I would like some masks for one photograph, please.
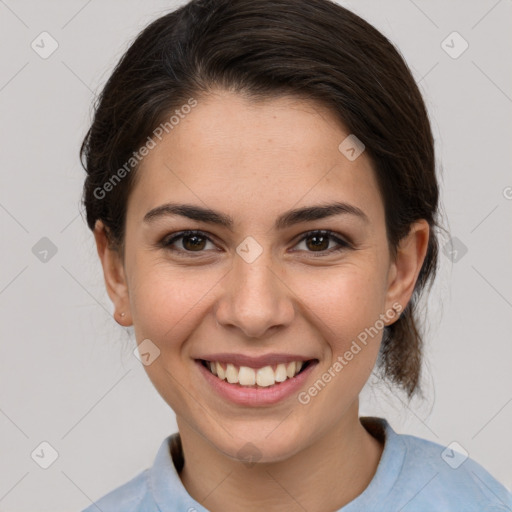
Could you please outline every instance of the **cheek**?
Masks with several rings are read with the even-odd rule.
[[[317,272],[314,277],[307,274],[295,278],[291,287],[299,298],[307,307],[305,312],[311,311],[311,321],[324,329],[325,339],[344,344],[348,338],[356,336],[363,329],[374,324],[382,310],[383,299],[384,295],[383,291],[382,280],[374,268],[362,265],[347,265],[332,269],[328,269],[324,272]]]
[[[180,383],[187,382],[190,377],[191,366],[183,363],[186,358],[182,353],[183,347],[189,347],[185,342],[200,324],[205,313],[204,306],[219,277],[202,273],[199,279],[197,273],[190,269],[170,269],[168,265],[151,263],[144,267],[144,272],[135,273],[131,282],[130,299],[135,335],[138,343],[148,338],[159,348],[159,356],[150,364],[143,367],[158,392],[176,413],[186,417],[191,415],[189,400]]]
[[[365,329],[374,324],[382,311],[384,294],[383,273],[370,250],[359,254],[337,266],[301,268],[287,268],[281,277],[293,294],[283,290],[287,300],[297,302],[297,315],[303,315],[309,323],[318,329],[333,351],[344,351],[345,345]],[[137,342],[149,337],[163,350],[173,350],[202,323],[221,282],[229,268],[183,267],[172,266],[162,258],[154,259],[138,253],[130,266],[130,302]]]
[[[383,296],[382,277],[375,267],[360,264],[348,265],[327,271],[322,277],[319,272],[315,279],[305,277],[295,283],[297,295],[305,299],[305,310],[310,322],[318,329],[318,336],[324,340],[323,348],[324,360],[322,377],[333,382],[331,389],[339,390],[334,393],[325,393],[317,402],[319,407],[328,403],[328,407],[339,407],[339,396],[343,395],[348,399],[363,387],[375,365],[381,343],[383,324],[379,317],[382,312]]]
[[[173,339],[179,340],[186,336],[198,324],[204,302],[207,298],[209,292],[213,290],[219,278],[218,273],[201,271],[199,276],[199,272],[192,269],[171,269],[169,265],[155,263],[144,266],[139,266],[140,272],[136,272],[131,283],[130,300],[135,331],[138,339],[150,338],[163,349],[171,349]]]

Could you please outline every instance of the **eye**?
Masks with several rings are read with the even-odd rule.
[[[173,235],[173,236],[164,238],[160,243],[161,246],[166,249],[174,252],[191,253],[200,253],[204,251],[205,247],[208,243],[212,244],[213,248],[215,247],[211,239],[204,233],[200,231],[185,231]],[[179,240],[182,241],[178,244],[182,248],[176,248],[172,246]]]
[[[336,236],[331,231],[325,230],[310,231],[302,238],[297,246],[303,243],[307,252],[320,253],[319,256],[336,252],[349,248],[350,244]],[[335,247],[329,247],[331,242],[335,242]]]
[[[194,252],[198,256],[206,250],[208,250],[207,244],[210,243],[212,247],[209,248],[216,250],[216,246],[208,235],[201,231],[193,230],[188,230],[165,237],[159,244],[164,249],[187,256],[195,256]],[[317,230],[306,233],[295,247],[304,244],[305,249],[299,249],[311,253],[320,253],[313,256],[322,256],[350,248],[350,244],[346,242],[328,230]],[[334,242],[334,247],[330,246]]]

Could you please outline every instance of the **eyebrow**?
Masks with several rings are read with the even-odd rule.
[[[288,211],[278,217],[275,223],[275,230],[283,229],[302,222],[309,222],[337,215],[351,215],[361,219],[366,223],[369,223],[369,218],[361,209],[351,204],[340,202],[336,202],[330,204],[305,207]],[[144,222],[149,223],[158,218],[169,216],[181,216],[198,221],[222,226],[232,231],[234,223],[233,218],[226,214],[210,209],[188,204],[167,203],[151,209],[144,217]]]

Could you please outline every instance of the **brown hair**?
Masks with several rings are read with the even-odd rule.
[[[417,302],[427,282],[433,280],[437,271],[438,241],[436,234],[439,190],[435,170],[434,144],[427,112],[422,96],[404,59],[385,36],[357,15],[329,0],[193,0],[180,8],[155,20],[140,33],[120,60],[97,100],[93,122],[84,139],[80,152],[86,175],[83,198],[89,227],[93,229],[97,219],[104,221],[111,245],[124,254],[124,235],[127,199],[134,184],[137,166],[123,173],[123,180],[111,181],[141,145],[166,118],[193,98],[219,87],[245,94],[255,99],[294,94],[320,102],[331,110],[349,131],[362,141],[373,164],[385,208],[387,236],[391,255],[395,256],[399,241],[408,234],[411,224],[418,219],[428,220],[431,230],[427,253],[411,299],[398,320],[385,328],[378,363],[386,379],[402,387],[410,398],[419,388],[423,344],[416,317]]]

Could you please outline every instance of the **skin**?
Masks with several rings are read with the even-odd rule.
[[[358,397],[375,364],[382,337],[382,330],[305,406],[294,395],[270,407],[237,406],[216,394],[198,371],[194,358],[214,352],[233,352],[257,355],[274,352],[300,354],[320,361],[302,389],[306,390],[348,350],[353,340],[397,303],[404,309],[410,298],[427,250],[429,227],[424,219],[413,224],[394,261],[390,257],[385,228],[384,207],[369,157],[364,152],[352,162],[337,149],[349,133],[333,114],[315,102],[292,97],[280,97],[257,102],[231,92],[219,90],[198,99],[198,105],[144,158],[127,206],[124,257],[108,246],[103,223],[96,222],[95,237],[108,291],[119,323],[134,326],[137,343],[149,338],[160,350],[160,355],[145,369],[155,388],[176,413],[186,461],[180,477],[189,494],[211,511],[302,510],[325,512],[340,508],[362,493],[375,474],[384,446],[364,429],[358,418]],[[368,224],[353,215],[338,215],[275,230],[274,220],[287,210],[341,201],[360,207],[368,217]],[[148,224],[142,220],[148,211],[167,202],[186,203],[213,209],[233,217],[234,230],[177,216],[162,217]],[[184,238],[173,243],[176,253],[158,243],[170,234],[189,229],[203,230],[213,241],[202,240],[199,251]],[[326,252],[339,245],[332,239],[319,250],[304,233],[327,228],[351,245],[337,252]],[[252,263],[245,262],[235,249],[249,235],[262,247],[262,254]],[[249,442],[256,446],[262,457],[253,467],[242,463],[236,453]],[[397,320],[388,316],[387,326]]]

